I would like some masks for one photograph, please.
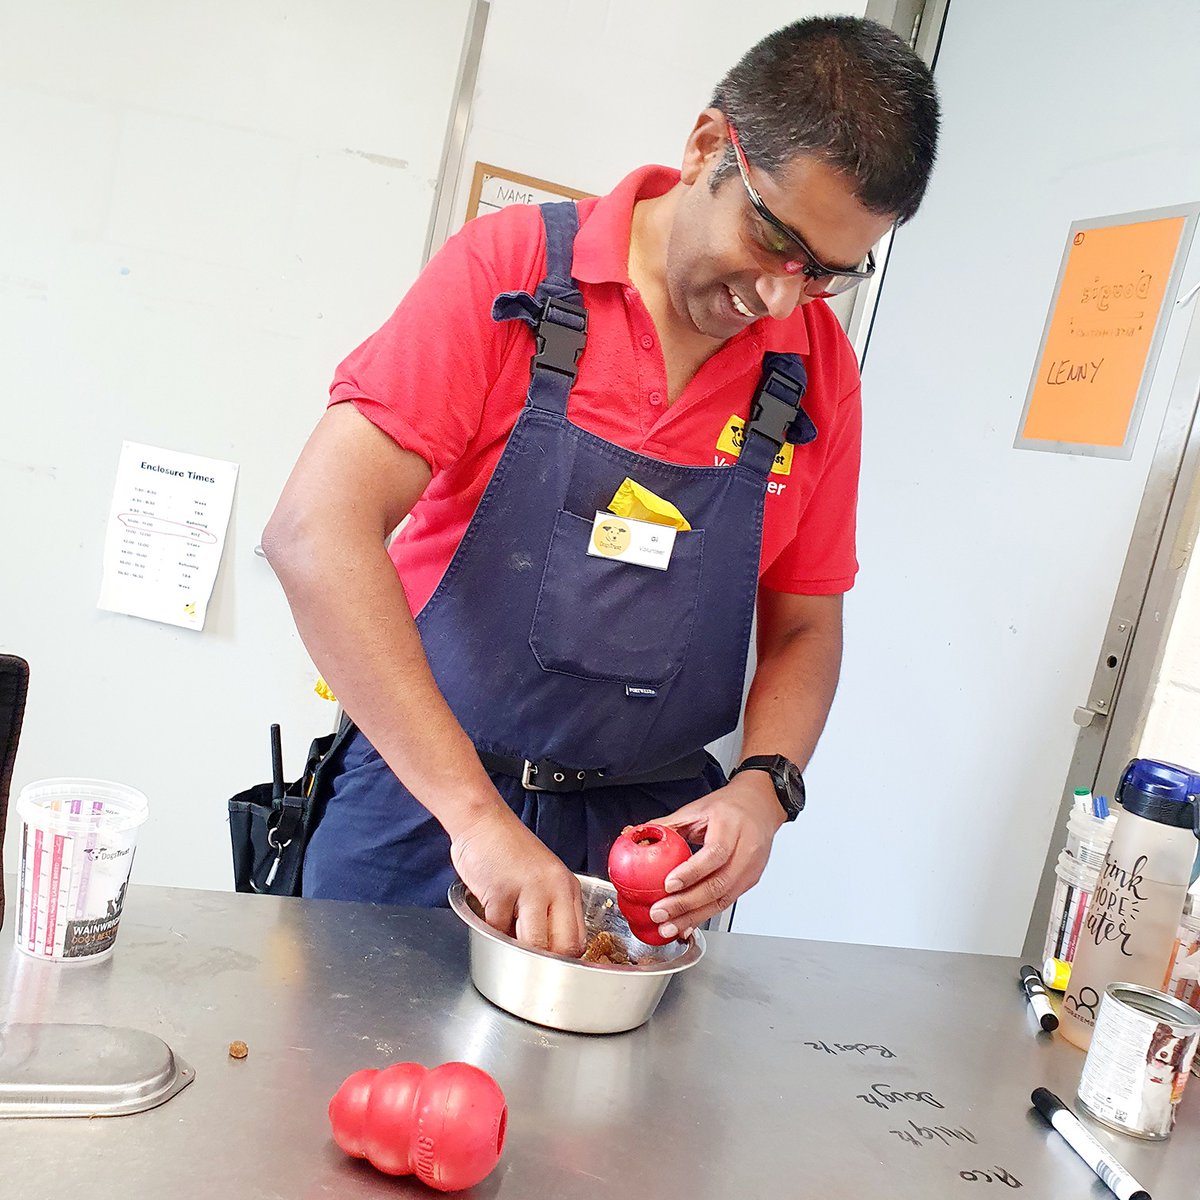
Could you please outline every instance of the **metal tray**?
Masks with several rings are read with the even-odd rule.
[[[0,1117],[82,1117],[123,1115],[146,1111],[167,1101],[194,1080],[195,1070],[176,1056],[167,1044],[144,1030],[97,1025],[13,1023],[0,1025]]]

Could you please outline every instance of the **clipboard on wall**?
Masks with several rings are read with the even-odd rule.
[[[1132,455],[1161,345],[1195,229],[1200,203],[1075,222],[1071,225],[1014,448],[1124,459]]]

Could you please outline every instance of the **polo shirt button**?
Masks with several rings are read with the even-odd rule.
[[[642,347],[647,350],[653,349],[654,344],[654,340],[652,336],[645,334],[640,339]]]
[[[656,390],[651,392],[649,395],[649,400],[652,405],[658,407],[662,402],[662,393]]]

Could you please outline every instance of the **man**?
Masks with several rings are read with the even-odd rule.
[[[457,870],[493,925],[532,945],[577,954],[585,936],[574,870],[603,875],[608,848],[624,825],[659,818],[702,848],[667,881],[670,894],[652,913],[664,937],[684,936],[758,882],[778,828],[804,804],[801,776],[828,714],[840,667],[842,594],[852,585],[860,419],[858,370],[850,347],[822,298],[871,276],[875,242],[918,208],[934,159],[939,109],[928,70],[894,34],[871,22],[836,17],[795,23],[762,41],[728,74],[687,138],[680,172],[644,167],[599,200],[547,208],[515,207],[470,223],[436,255],[388,322],[340,366],[329,408],[304,450],[262,539],[310,653],[355,724],[304,858],[304,895],[439,905]],[[689,527],[667,534],[655,523],[612,529],[610,503],[627,478],[675,507]],[[737,726],[752,614],[757,602],[759,655],[744,714],[744,761],[728,782],[702,747]],[[674,536],[664,570],[615,556],[634,535],[657,552]],[[386,551],[385,540],[406,515],[412,518]]]

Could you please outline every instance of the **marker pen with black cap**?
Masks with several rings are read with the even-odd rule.
[[[1044,1031],[1052,1031],[1058,1028],[1059,1019],[1050,1004],[1042,978],[1036,969],[1028,965],[1023,965],[1020,969],[1020,979],[1028,1000]]]
[[[1100,1143],[1091,1135],[1074,1114],[1057,1096],[1044,1087],[1038,1087],[1031,1095],[1032,1104],[1115,1195],[1121,1200],[1151,1200],[1151,1196]]]

